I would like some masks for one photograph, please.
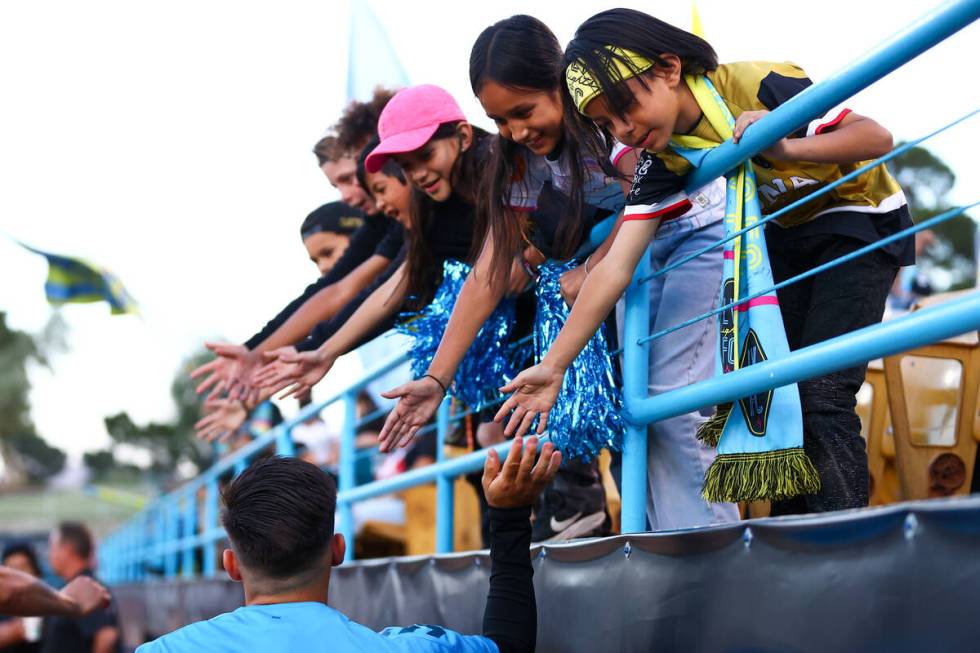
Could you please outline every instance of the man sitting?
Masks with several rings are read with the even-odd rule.
[[[283,651],[415,651],[511,653],[534,651],[536,635],[536,609],[529,552],[531,505],[559,468],[562,456],[546,442],[536,463],[537,438],[531,437],[523,448],[521,438],[515,439],[502,466],[495,450],[489,450],[482,481],[490,511],[491,533],[490,542],[491,572],[482,636],[466,636],[441,628],[390,628],[378,633],[356,623],[327,605],[331,568],[343,562],[346,544],[342,535],[333,533],[337,489],[331,477],[312,464],[299,459],[275,457],[257,460],[224,490],[222,522],[231,543],[222,556],[229,577],[244,584],[245,606],[207,621],[192,624],[138,648],[137,653],[181,653],[187,651]]]

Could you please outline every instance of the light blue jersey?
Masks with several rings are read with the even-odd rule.
[[[291,653],[297,651],[308,653],[414,652],[463,653],[499,653],[494,642],[481,636],[465,636],[438,626],[416,625],[402,628],[392,627],[378,633],[350,620],[346,616],[322,603],[304,602],[246,606],[206,621],[194,623],[139,647],[136,653],[186,653],[206,651],[210,653],[232,652]]]

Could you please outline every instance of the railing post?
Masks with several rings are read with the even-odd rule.
[[[194,554],[196,546],[194,540],[197,530],[197,494],[196,491],[186,491],[184,499],[185,503],[183,513],[183,525],[181,541],[182,545],[181,556],[181,576],[186,579],[191,579],[195,576],[194,565]]]
[[[165,566],[165,556],[163,550],[163,542],[167,539],[166,504],[165,500],[161,499],[157,504],[154,519],[152,538],[150,544],[150,551],[152,555],[154,567],[159,569],[162,573]]]
[[[216,541],[209,536],[217,526],[218,522],[218,483],[217,478],[211,477],[207,483],[204,511],[204,541],[203,566],[202,573],[204,577],[214,576],[216,572]]]
[[[437,478],[436,553],[445,553],[452,552],[454,547],[454,479],[441,473]],[[451,399],[447,396],[440,405],[436,417],[437,432],[436,454],[437,464],[442,464],[445,459],[445,442],[449,428]]]
[[[622,504],[621,523],[624,534],[646,531],[647,477],[647,425],[637,425],[631,417],[633,404],[647,397],[649,390],[649,344],[639,344],[639,340],[650,331],[650,302],[648,285],[640,282],[650,271],[650,248],[648,247],[641,258],[625,296],[624,343],[624,400],[627,422],[622,463]]]
[[[291,457],[295,456],[295,448],[291,432],[291,426],[287,426],[286,424],[282,424],[276,437],[276,452],[278,456]]]
[[[356,409],[356,393],[349,392],[344,395],[344,422],[340,440],[339,488],[341,492],[354,488],[356,470],[355,429],[357,420]],[[340,530],[346,541],[346,553],[345,560],[350,561],[354,560],[354,528],[353,507],[349,501],[339,501],[338,509]]]
[[[162,544],[165,548],[164,561],[164,574],[166,579],[172,579],[177,576],[178,566],[178,552],[176,545],[179,532],[179,507],[177,501],[177,497],[172,497],[167,501],[164,513],[165,533]]]

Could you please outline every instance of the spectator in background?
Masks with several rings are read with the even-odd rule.
[[[40,650],[39,645],[41,622],[41,617],[8,618],[0,617],[0,653],[35,653]],[[5,566],[30,575],[35,578],[41,578],[42,572],[36,554],[32,546],[26,543],[16,543],[5,546],[0,563]]]
[[[322,275],[329,273],[346,251],[350,243],[351,235],[364,224],[364,214],[360,211],[352,208],[341,202],[331,202],[321,206],[309,214],[301,225],[301,237],[310,259],[317,267]]]
[[[120,636],[116,608],[112,602],[106,607],[96,610],[85,616],[69,615],[52,616],[45,619],[42,631],[41,653],[118,653]],[[49,549],[49,563],[52,570],[70,583],[83,576],[93,578],[94,542],[89,529],[79,522],[63,522],[51,533]]]
[[[300,424],[292,428],[291,435],[293,440],[297,447],[297,455],[307,461],[322,467],[336,468],[339,462],[339,448],[340,434],[326,423],[318,414],[314,414]],[[299,409],[303,409],[311,403],[312,399],[310,393],[306,393],[299,397]],[[301,445],[305,450],[300,452]]]

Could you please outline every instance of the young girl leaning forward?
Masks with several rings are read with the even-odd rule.
[[[553,258],[568,259],[582,242],[589,206],[619,212],[626,202],[615,172],[598,162],[612,160],[620,170],[632,172],[636,157],[632,148],[620,146],[613,151],[600,152],[614,143],[611,138],[589,147],[567,124],[570,100],[563,96],[562,53],[557,39],[543,23],[529,16],[514,16],[489,27],[476,40],[470,58],[471,87],[499,131],[490,173],[492,181],[481,195],[481,210],[487,217],[487,242],[461,294],[429,373],[444,382],[452,377],[481,324],[506,291],[502,278],[521,249],[524,211],[533,206],[536,190],[547,181],[573,200],[560,225],[534,225],[535,236],[548,231],[547,244],[536,239],[540,248]],[[720,523],[739,518],[733,503],[710,504],[701,497],[701,483],[715,451],[698,443],[694,433],[705,417],[696,411],[650,426],[650,502],[648,512],[652,528],[659,530]],[[697,204],[679,212],[654,238],[654,264],[664,265],[723,237],[724,182],[720,179],[694,194]],[[712,308],[720,290],[722,261],[702,256],[667,279],[657,279],[650,288],[655,324],[671,324]],[[652,348],[651,368],[652,390],[658,392],[707,378],[713,373],[713,329],[708,322],[676,333]],[[405,442],[430,419],[444,395],[441,386],[426,378],[406,384],[388,394],[401,400],[390,415],[380,438],[389,447]],[[572,303],[589,269],[593,274],[612,244],[615,231],[586,262],[562,276],[562,292]],[[623,290],[618,289],[603,309],[580,345],[585,344]],[[646,234],[643,245],[653,236]]]
[[[687,134],[720,144],[723,140],[706,119],[688,83],[706,76],[735,119],[733,139],[737,142],[748,126],[811,84],[802,69],[789,63],[745,62],[719,65],[712,47],[702,39],[635,10],[615,9],[598,14],[581,25],[565,53],[567,101],[599,128],[625,144],[643,148],[628,201],[625,221],[608,255],[588,276],[567,324],[542,363],[520,374],[506,390],[514,392],[504,410],[548,412],[568,365],[624,289],[649,240],[691,205],[692,198],[682,190],[691,165],[671,148],[671,137]],[[902,191],[883,166],[877,166],[829,193],[782,216],[765,229],[775,282],[844,255],[912,224]],[[833,510],[868,505],[868,462],[854,400],[866,368],[861,365],[799,383],[804,423],[804,449],[821,476],[820,492],[773,503],[773,514]],[[763,213],[769,214],[839,178],[892,148],[891,135],[874,121],[843,108],[808,124],[753,159]],[[913,263],[912,239],[904,240],[779,291],[779,302],[790,349],[800,348],[880,321],[888,291],[899,266]],[[659,322],[656,328],[673,326],[677,319]]]

